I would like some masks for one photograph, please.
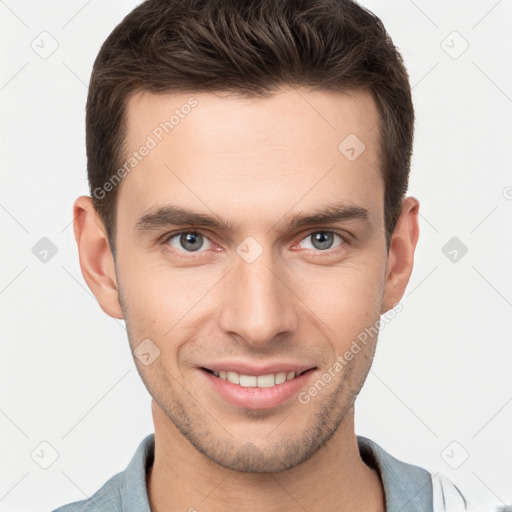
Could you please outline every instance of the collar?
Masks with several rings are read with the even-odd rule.
[[[357,440],[361,457],[366,464],[374,469],[379,473],[384,489],[387,512],[433,512],[433,502],[432,495],[433,491],[431,473],[424,469],[398,460],[373,441],[363,436],[357,436]]]
[[[151,433],[142,440],[123,475],[122,485],[120,492],[122,503],[122,510],[126,512],[151,512],[146,485],[146,470],[153,464],[155,443],[154,438],[154,433]]]
[[[429,512],[433,511],[432,496],[432,485],[431,474],[423,468],[400,461],[392,456],[372,440],[362,436],[356,436],[361,458],[369,466],[378,472],[384,489],[387,512]],[[123,475],[121,492],[123,508],[126,512],[151,512],[146,487],[146,471],[153,463],[155,442],[153,433],[145,437],[138,447]]]

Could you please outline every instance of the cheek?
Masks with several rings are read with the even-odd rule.
[[[129,262],[126,258],[123,266],[119,265],[119,274],[123,297],[127,309],[125,319],[135,339],[148,337],[162,342],[165,346],[166,340],[179,338],[204,312],[206,308],[212,305],[207,292],[212,289],[220,277],[219,273],[211,269],[189,268],[174,269],[162,264],[154,265],[134,258]],[[219,307],[217,302],[213,307]]]
[[[301,297],[313,313],[317,315],[319,319],[332,329],[329,337],[337,335],[351,335],[356,334],[379,318],[384,287],[382,275],[383,269],[374,263],[346,264],[334,269],[324,269],[310,274],[306,280],[296,281],[297,296]]]
[[[133,333],[139,336],[160,339],[177,336],[180,331],[189,329],[208,314],[222,307],[223,298],[230,293],[220,282],[227,268],[220,266],[210,266],[173,268],[159,260],[156,264],[156,257],[125,251],[119,253],[129,255],[119,262],[119,275]],[[294,304],[298,314],[309,323],[315,323],[330,338],[339,335],[344,339],[356,335],[379,318],[384,281],[385,261],[377,258],[376,251],[361,252],[335,266],[305,265],[290,268],[285,279],[292,292],[289,297],[290,303]]]

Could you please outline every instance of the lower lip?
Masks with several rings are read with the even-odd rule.
[[[229,402],[237,406],[253,409],[269,409],[277,406],[288,400],[299,392],[304,387],[314,371],[314,369],[310,369],[293,379],[274,386],[265,388],[251,387],[245,387],[231,383],[216,376],[203,369],[199,369],[201,373],[207,380],[214,389],[218,393]]]

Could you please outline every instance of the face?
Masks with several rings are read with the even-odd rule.
[[[234,470],[253,472],[282,471],[301,463],[318,451],[346,420],[370,368],[377,338],[369,339],[349,361],[344,356],[355,340],[400,298],[408,277],[392,281],[384,228],[384,186],[379,164],[378,111],[372,97],[365,92],[337,93],[285,89],[266,99],[243,99],[219,93],[153,95],[139,92],[127,104],[127,156],[139,153],[120,185],[117,209],[116,276],[120,302],[132,350],[143,357],[134,359],[143,381],[161,411],[198,450],[217,463]]]

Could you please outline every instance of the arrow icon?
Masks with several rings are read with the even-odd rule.
[[[47,263],[57,254],[58,250],[57,246],[49,239],[46,237],[42,237],[32,248],[32,253],[43,263]]]
[[[156,358],[160,355],[160,351],[157,345],[148,338],[143,340],[134,351],[134,354],[140,362],[146,366],[148,366],[154,362]]]
[[[51,444],[46,441],[43,441],[34,448],[30,454],[30,456],[35,463],[42,469],[47,469],[59,458],[59,454],[55,448]]]
[[[357,135],[352,133],[347,136],[338,146],[338,149],[342,155],[350,161],[354,161],[365,151],[366,147],[362,141]]]
[[[263,251],[263,248],[253,237],[249,236],[242,240],[236,249],[237,254],[247,263],[251,263],[259,257]]]
[[[454,236],[443,246],[441,250],[444,255],[453,263],[457,263],[463,259],[468,252],[468,248],[459,238]]]

